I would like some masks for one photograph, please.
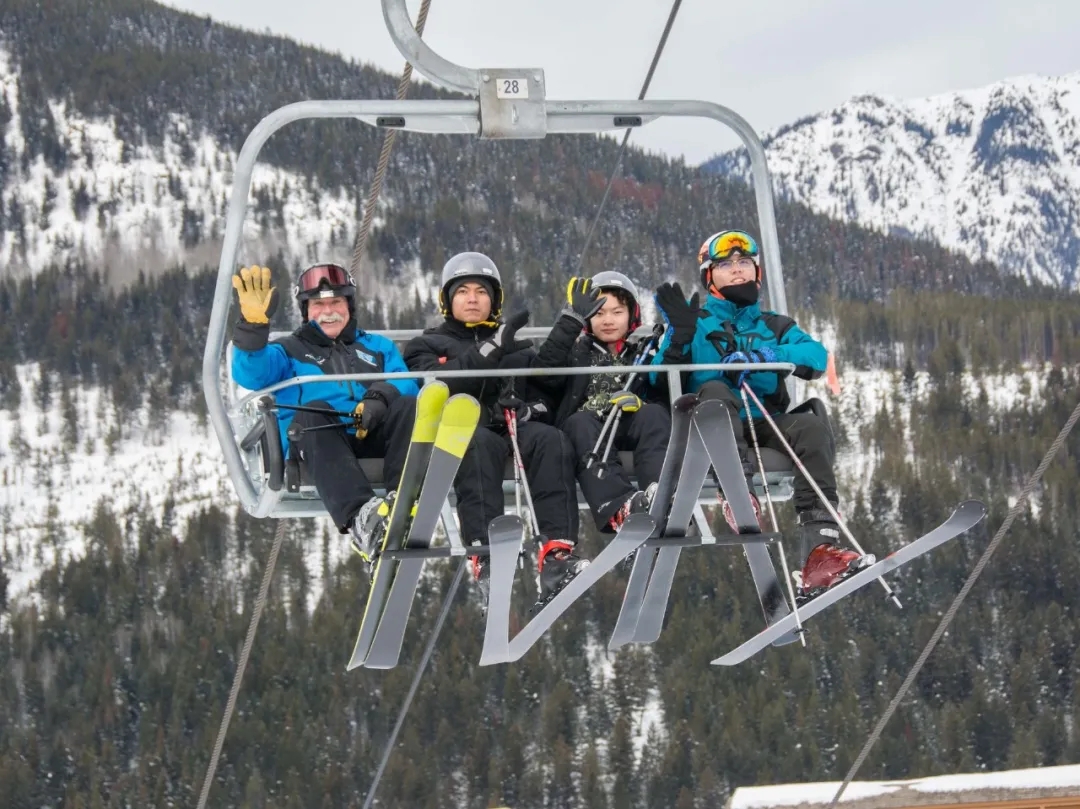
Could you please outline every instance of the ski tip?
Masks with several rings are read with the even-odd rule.
[[[698,394],[692,393],[688,393],[680,396],[674,401],[673,405],[674,409],[684,412],[690,411],[698,404],[699,400]]]
[[[955,511],[958,513],[963,513],[970,514],[973,518],[977,516],[979,520],[986,516],[988,510],[986,505],[981,500],[971,499],[962,502],[958,505]]]
[[[507,532],[511,532],[519,529],[523,529],[524,524],[519,516],[515,515],[507,515],[503,514],[493,519],[489,524],[489,537]]]
[[[435,439],[435,446],[459,458],[463,457],[478,423],[481,411],[480,406],[476,399],[466,394],[456,394],[448,399],[443,408]]]

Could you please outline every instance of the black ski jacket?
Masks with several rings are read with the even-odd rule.
[[[606,346],[587,333],[583,333],[580,321],[570,316],[560,316],[552,328],[547,338],[540,346],[533,362],[534,367],[552,368],[609,366],[615,363],[615,357]],[[554,424],[560,427],[569,417],[580,409],[586,398],[591,376],[583,374],[576,375],[529,378],[545,399],[554,403]],[[668,405],[666,377],[657,374],[658,384],[650,384],[646,371],[652,355],[652,351],[639,368],[640,372],[631,389],[645,401]],[[618,358],[623,364],[630,366],[649,338],[649,337],[626,340]],[[625,389],[624,378],[616,376],[619,382],[614,390]]]
[[[496,359],[482,357],[479,350],[480,344],[492,336],[497,328],[488,326],[467,327],[457,320],[448,319],[440,325],[426,330],[406,344],[403,353],[406,364],[411,371],[433,372],[437,379],[439,370],[481,370],[530,367],[536,350],[530,341],[516,340],[517,349]],[[460,393],[471,395],[480,402],[482,410],[479,426],[502,426],[505,421],[498,403],[499,398],[525,388],[522,382],[515,385],[514,378],[448,378],[444,380],[452,395]]]

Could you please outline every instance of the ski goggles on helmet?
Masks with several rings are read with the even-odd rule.
[[[339,265],[333,264],[321,264],[310,267],[301,274],[297,281],[294,294],[298,297],[309,298],[319,296],[320,290],[327,288],[331,296],[341,295],[352,296],[354,288],[354,282],[349,272]]]
[[[698,256],[700,270],[707,270],[716,264],[729,258],[737,252],[756,261],[759,254],[759,247],[755,240],[748,234],[742,231],[725,231],[712,236],[701,246]]]

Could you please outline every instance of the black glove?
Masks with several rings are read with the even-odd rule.
[[[497,363],[505,353],[510,353],[519,349],[516,339],[516,332],[527,323],[529,318],[529,312],[526,310],[512,315],[500,324],[490,338],[480,343],[479,352],[484,359]]]
[[[696,291],[688,303],[679,284],[664,283],[655,291],[654,300],[664,320],[672,330],[671,343],[675,345],[685,345],[693,341],[700,312],[700,293]]]
[[[604,304],[605,300],[600,289],[594,288],[590,279],[582,277],[572,277],[567,286],[567,307],[562,310],[561,314],[575,319],[584,327],[588,319],[595,315]]]
[[[529,403],[513,395],[509,395],[499,399],[498,404],[503,411],[509,410],[516,414],[517,422],[524,423],[534,418],[543,420],[550,412],[543,402],[537,401]]]
[[[372,430],[376,428],[385,420],[389,407],[389,398],[386,391],[382,390],[379,386],[392,389],[394,393],[400,393],[386,382],[376,382],[367,390],[354,411],[354,420],[357,438],[362,439]]]

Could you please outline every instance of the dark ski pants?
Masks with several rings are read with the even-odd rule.
[[[384,458],[383,476],[387,492],[397,488],[408,452],[415,415],[416,398],[411,396],[398,396],[389,407],[384,421],[360,440],[344,428],[315,430],[301,433],[298,441],[301,458],[308,470],[323,503],[335,523],[343,533],[347,531],[361,506],[376,495],[359,463],[358,458]],[[342,422],[337,416],[299,411],[294,415],[294,423],[302,427],[313,427]],[[330,409],[325,401],[313,401],[304,405]]]
[[[555,427],[541,423],[526,422],[518,424],[518,441],[541,535],[550,539],[558,538],[576,542],[578,531],[577,501],[572,450],[565,435]],[[487,545],[489,522],[504,513],[503,479],[507,460],[512,454],[511,442],[507,431],[481,427],[476,430],[463,458],[455,482],[458,515],[463,539],[467,545],[476,540]]]
[[[587,457],[594,447],[603,427],[603,419],[592,412],[581,410],[571,415],[561,426],[568,437],[576,460],[576,474],[586,501],[592,511],[598,528],[604,530],[611,518],[636,490],[644,490],[659,479],[670,435],[671,419],[666,409],[659,404],[647,403],[635,413],[623,413],[616,431],[612,455],[606,464],[595,463],[586,467]],[[638,480],[637,488],[632,484],[626,471],[615,455],[615,451],[629,451],[633,453],[634,470]],[[602,456],[605,447],[601,446],[597,454]]]
[[[828,427],[817,415],[808,412],[795,414],[785,413],[771,416],[780,431],[828,500],[834,505],[838,503],[837,487],[834,469],[834,452],[829,439]],[[701,399],[715,399],[721,401],[727,408],[734,424],[741,423],[743,428],[734,430],[744,468],[752,474],[757,468],[756,458],[749,444],[751,439],[749,424],[739,419],[738,412],[742,403],[740,395],[724,382],[715,380],[703,384],[698,394]],[[794,484],[793,502],[797,512],[822,507],[813,489],[797,469]],[[753,421],[760,445],[774,450],[787,457],[787,453],[767,422],[762,418]]]

